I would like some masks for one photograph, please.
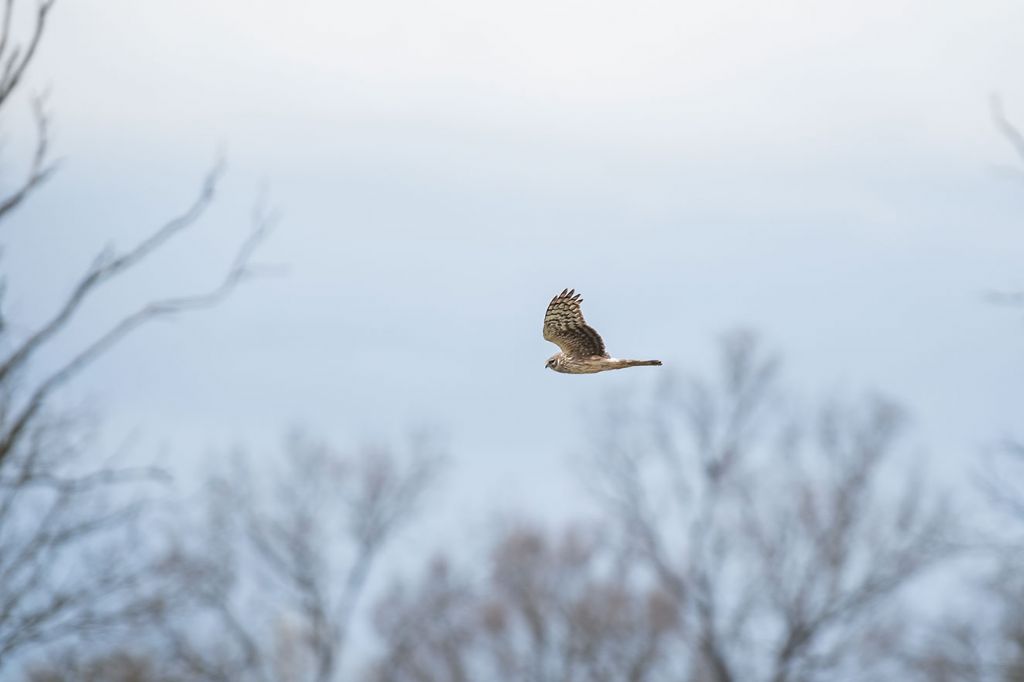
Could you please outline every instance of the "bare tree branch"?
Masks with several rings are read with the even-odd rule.
[[[245,279],[254,274],[250,262],[253,251],[266,234],[271,225],[264,222],[255,225],[250,235],[241,246],[230,269],[218,285],[206,292],[190,296],[169,298],[151,302],[125,317],[38,384],[24,406],[4,432],[0,430],[0,468],[20,434],[42,407],[51,393],[77,374],[82,369],[139,327],[157,318],[169,316],[196,309],[210,307],[219,303]],[[114,265],[114,272],[120,272],[149,253],[176,231],[187,225],[191,214],[186,214],[186,220],[172,222],[130,253],[94,270],[101,277],[109,277],[108,265]],[[54,320],[44,328],[45,334],[34,336],[33,346],[22,345],[21,352],[29,352],[66,322],[67,318],[94,284],[82,284],[76,290],[77,302],[66,305]],[[0,382],[11,364],[9,359],[0,370]],[[82,283],[99,281],[88,276]],[[24,362],[24,355],[18,362]]]
[[[50,122],[45,106],[45,97],[41,96],[33,99],[33,112],[37,133],[37,140],[27,177],[21,185],[5,198],[0,201],[0,220],[16,208],[28,197],[30,193],[49,178],[57,170],[57,163],[49,161],[49,134]]]
[[[777,380],[778,360],[762,352],[749,333],[725,338],[717,382],[695,379],[669,384],[636,419],[620,410],[617,428],[627,431],[598,446],[596,464],[604,479],[603,498],[629,544],[640,546],[642,563],[672,597],[683,621],[689,643],[680,659],[699,682],[826,680],[837,665],[853,665],[854,638],[866,635],[862,623],[885,628],[886,604],[921,573],[950,557],[956,547],[946,539],[952,531],[951,517],[912,484],[892,492],[893,480],[881,482],[900,429],[899,411],[884,401],[867,400],[863,408],[827,403],[808,424],[777,409],[783,394]],[[879,656],[860,663],[866,669],[887,659]]]
[[[378,604],[375,621],[386,648],[374,663],[370,678],[376,682],[440,682],[494,679],[545,682],[649,682],[672,679],[669,653],[681,628],[671,596],[634,580],[635,574],[612,546],[602,541],[600,528],[572,527],[555,537],[527,524],[515,524],[496,535],[482,582],[457,574],[447,559],[435,559],[412,589],[399,584]]]
[[[125,529],[138,522],[146,508],[141,499],[110,506],[104,502],[113,492],[114,486],[135,485],[151,480],[147,470],[115,470],[96,472],[79,477],[59,475],[48,466],[40,470],[22,468],[20,477],[5,477],[0,483],[4,527],[0,527],[0,655],[0,666],[20,649],[47,643],[70,634],[86,636],[89,632],[137,620],[153,610],[156,598],[140,580],[145,574],[140,555],[117,557],[107,549]],[[66,562],[86,559],[91,551],[99,552],[84,572],[65,575]]]
[[[1001,98],[996,93],[990,97],[990,110],[995,127],[1007,140],[1013,148],[1020,160],[1024,163],[1024,134],[1006,116]],[[1024,291],[997,291],[988,293],[987,300],[998,305],[1017,307],[1024,307]]]
[[[42,0],[38,2],[33,32],[24,51],[17,45],[8,53],[10,34],[15,0],[5,0],[2,23],[0,27],[0,109],[7,101],[9,96],[15,91],[32,61],[44,33],[47,17],[56,0]],[[22,203],[34,189],[47,180],[56,169],[56,165],[48,160],[49,136],[49,119],[45,106],[45,96],[33,97],[32,107],[37,133],[37,141],[26,179],[6,197],[0,200],[0,220]]]
[[[206,175],[195,199],[182,214],[162,225],[125,253],[101,252],[51,316],[22,340],[8,339],[0,363],[0,668],[8,664],[29,647],[50,647],[65,637],[80,642],[94,633],[151,620],[171,610],[165,598],[173,591],[150,564],[160,540],[150,527],[140,534],[140,524],[152,520],[148,483],[166,480],[164,472],[148,467],[114,468],[82,461],[90,448],[77,421],[53,410],[52,401],[59,389],[122,339],[150,321],[217,304],[258,270],[251,262],[253,253],[274,220],[259,204],[249,233],[219,282],[207,290],[192,295],[153,300],[128,313],[73,352],[63,363],[40,373],[28,371],[37,351],[64,331],[88,299],[108,283],[139,266],[200,219],[214,198],[223,167],[218,162]],[[0,109],[11,104],[37,54],[54,0],[36,0],[34,25],[24,43],[14,37],[15,0],[2,0],[0,31]],[[50,121],[44,96],[32,100],[36,139],[26,178],[0,199],[0,221],[25,202],[56,168],[50,153]],[[226,607],[221,610],[220,623],[241,642],[242,622]]]
[[[409,462],[401,463],[389,449],[368,449],[356,456],[345,456],[324,445],[300,438],[291,441],[285,454],[284,469],[268,484],[244,462],[211,488],[216,519],[230,518],[233,530],[210,532],[221,551],[212,551],[210,545],[180,550],[182,555],[195,557],[189,565],[205,567],[185,578],[198,610],[181,622],[167,624],[169,636],[183,660],[196,662],[190,671],[198,679],[304,679],[325,682],[336,679],[346,651],[357,606],[378,558],[402,525],[408,522],[437,471],[438,459],[416,442]],[[205,617],[224,636],[214,641],[198,639],[183,631],[191,620]],[[266,596],[258,606],[246,609],[239,595],[257,585]],[[292,660],[282,659],[281,649],[292,651]],[[229,583],[218,577],[233,574],[237,580]],[[235,561],[234,556],[245,556],[244,565]]]
[[[1024,161],[1024,135],[1018,129],[1006,116],[1001,98],[994,93],[990,98],[990,110],[993,121],[997,129],[1010,143],[1021,160]]]
[[[130,269],[154,253],[170,239],[195,223],[213,200],[218,183],[223,171],[223,164],[217,163],[204,179],[197,197],[184,213],[168,222],[151,234],[135,247],[124,254],[116,257],[106,251],[98,255],[88,272],[80,279],[56,314],[23,342],[0,365],[0,383],[5,380],[27,362],[35,351],[64,327],[91,293],[106,282]],[[252,246],[243,249],[239,255],[247,255]],[[254,235],[262,233],[259,225]]]
[[[10,33],[13,5],[14,0],[4,0],[4,8],[2,22],[0,26],[0,60],[3,59],[7,46]]]
[[[56,0],[41,0],[37,3],[35,21],[32,34],[24,51],[17,45],[9,54],[5,54],[12,12],[12,0],[7,0],[4,9],[3,31],[0,35],[0,60],[2,71],[0,75],[0,106],[2,106],[9,96],[14,92],[32,61],[44,33],[47,17]]]

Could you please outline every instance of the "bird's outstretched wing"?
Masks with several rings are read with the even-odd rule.
[[[600,335],[591,327],[587,325],[583,317],[580,305],[583,299],[573,290],[564,290],[551,300],[545,314],[543,328],[543,338],[558,345],[565,355],[576,357],[607,356],[604,343]]]

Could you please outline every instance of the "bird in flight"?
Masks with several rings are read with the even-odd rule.
[[[562,350],[547,360],[546,367],[562,373],[585,374],[638,366],[662,366],[661,360],[624,360],[610,357],[598,332],[585,323],[581,310],[582,297],[574,291],[566,289],[552,299],[546,310],[543,326],[543,338],[557,345]]]

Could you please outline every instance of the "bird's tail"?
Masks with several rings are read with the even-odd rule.
[[[661,366],[662,362],[659,360],[619,360],[620,366],[622,368],[641,366]]]

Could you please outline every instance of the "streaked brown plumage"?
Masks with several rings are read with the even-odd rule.
[[[660,360],[626,360],[613,358],[607,353],[601,336],[585,322],[581,310],[582,297],[573,290],[566,289],[552,299],[545,314],[543,328],[543,337],[556,345],[562,350],[547,360],[546,367],[562,373],[581,374],[592,373],[637,366],[661,366]]]

